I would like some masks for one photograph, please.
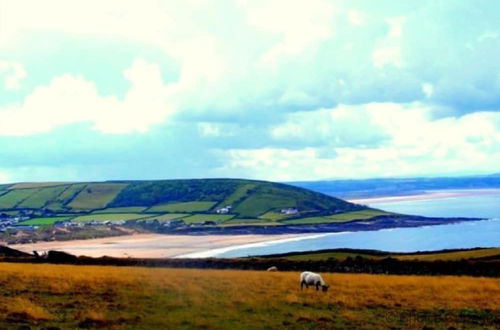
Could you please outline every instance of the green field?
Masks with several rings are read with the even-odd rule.
[[[58,197],[58,201],[60,201],[63,203],[67,203],[73,199],[80,191],[86,187],[86,184],[73,184],[69,186],[68,185],[66,190],[59,196]]]
[[[239,226],[245,225],[246,226],[276,226],[283,225],[278,222],[273,222],[265,220],[259,219],[246,219],[234,218],[229,220],[228,220],[220,224],[220,226],[224,227]]]
[[[196,214],[181,219],[187,223],[201,223],[205,221],[223,222],[229,220],[234,217],[234,215],[226,214]]]
[[[313,223],[337,221],[348,221],[354,214],[358,217],[370,217],[365,213],[351,213],[342,216],[336,213],[364,210],[364,207],[322,194],[288,185],[270,182],[234,179],[194,179],[184,180],[92,182],[70,183],[60,182],[5,184],[1,186],[0,197],[0,212],[29,209],[36,214],[42,214],[49,209],[56,216],[65,216],[69,213],[79,213],[84,218],[90,214],[146,214],[143,216],[168,213],[194,215],[202,213],[214,214],[217,208],[232,205],[232,215],[204,217],[222,223],[231,219],[231,224],[262,224],[277,225],[281,223]],[[280,208],[297,207],[304,220],[280,214]],[[188,221],[203,221],[198,217],[190,217]],[[237,218],[250,220],[234,221],[233,216]],[[162,219],[171,219],[169,215]]]
[[[276,196],[269,194],[263,194],[259,195],[252,195],[246,199],[235,208],[235,212],[239,213],[243,217],[257,217],[271,210],[277,210],[282,208],[291,207],[296,207],[296,202],[292,200],[278,196]]]
[[[221,207],[232,205],[240,201],[249,195],[249,193],[252,189],[256,187],[257,183],[248,183],[250,184],[245,184],[239,187],[230,195],[222,202],[218,205]]]
[[[66,217],[48,217],[36,218],[24,221],[19,223],[19,224],[24,225],[45,226],[52,225],[56,222],[59,221],[63,221],[73,218],[70,216]]]
[[[19,189],[36,188],[40,188],[58,186],[65,186],[71,183],[69,182],[42,182],[40,183],[37,182],[33,183],[20,183],[12,185],[9,189]]]
[[[153,215],[149,215],[149,217],[144,219],[145,220],[149,220],[168,221],[178,219],[180,219],[191,215],[192,214],[180,213],[168,213],[170,214]]]
[[[285,219],[289,216],[280,212],[274,211],[270,211],[259,217],[262,219],[269,220],[273,221]]]
[[[94,209],[103,208],[115,198],[121,190],[123,190],[128,184],[110,183],[95,183],[93,184],[89,184],[67,205],[73,209]]]
[[[151,214],[129,213],[120,213],[118,214],[95,214],[79,216],[71,220],[77,222],[100,221],[118,221],[123,220],[123,221],[143,219],[153,216]]]
[[[216,202],[204,202],[192,201],[194,202],[171,203],[169,204],[157,205],[147,209],[147,212],[184,212],[188,213],[193,212],[201,212],[206,211],[213,207]]]
[[[59,185],[60,186],[51,186],[40,189],[29,197],[24,200],[24,201],[17,206],[20,208],[42,208],[51,201],[58,199],[56,198],[68,187]]]
[[[0,184],[0,192],[9,188],[10,187],[12,186],[8,184]]]
[[[358,211],[342,213],[328,216],[318,217],[310,217],[295,219],[289,219],[281,220],[282,223],[287,224],[307,224],[320,223],[343,222],[347,222],[357,220],[368,220],[376,216],[384,215],[388,215],[392,213],[373,209],[366,210]]]
[[[13,208],[29,197],[34,194],[39,190],[37,189],[15,189],[17,190],[12,190],[5,194],[1,196],[0,197],[0,209],[6,208],[5,209]]]
[[[139,213],[145,210],[147,208],[145,207],[132,206],[130,207],[126,207],[108,208],[91,212],[94,214],[98,214],[117,213]]]

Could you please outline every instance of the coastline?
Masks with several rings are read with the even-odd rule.
[[[382,203],[401,202],[410,201],[427,200],[474,196],[483,195],[493,195],[500,194],[500,189],[494,188],[489,188],[487,189],[458,189],[436,190],[429,190],[423,193],[419,193],[407,195],[395,196],[379,196],[375,197],[359,198],[347,199],[347,201],[354,203],[361,204]]]
[[[82,240],[58,241],[8,245],[8,247],[29,253],[35,251],[42,253],[51,250],[63,251],[78,256],[100,257],[105,256],[127,258],[163,258],[180,257],[184,255],[203,253],[219,249],[231,249],[250,244],[259,244],[273,242],[280,242],[284,240],[295,239],[299,239],[317,235],[305,234],[287,234],[265,235],[252,234],[248,235],[190,235],[137,234],[133,235]]]
[[[307,235],[303,235],[296,237],[284,238],[275,240],[260,242],[249,243],[240,245],[234,245],[226,247],[219,248],[202,251],[175,256],[175,258],[203,258],[216,257],[221,254],[230,251],[240,249],[267,246],[296,241],[311,239],[327,236],[333,234],[339,234],[337,233],[321,233],[323,234]]]

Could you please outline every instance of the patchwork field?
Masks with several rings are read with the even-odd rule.
[[[0,209],[5,208],[3,209],[8,209],[16,207],[19,204],[24,200],[26,199],[39,190],[37,189],[20,189],[18,190],[12,190],[0,196]]]
[[[234,217],[234,215],[222,214],[197,214],[182,219],[188,223],[198,223],[206,221],[223,222],[228,220]]]
[[[126,207],[108,208],[91,212],[94,214],[100,214],[119,213],[138,213],[143,211],[147,208],[145,207],[136,206],[132,206],[130,207]]]
[[[55,222],[59,221],[63,221],[71,219],[71,217],[39,217],[41,218],[36,218],[24,221],[20,224],[25,225],[42,226],[46,226],[53,225]]]
[[[118,214],[95,214],[79,216],[72,219],[72,221],[78,222],[97,221],[124,221],[141,219],[146,218],[153,216],[152,214],[130,213],[120,213]]]
[[[116,196],[119,192],[127,186],[126,184],[110,183],[103,183],[101,184],[89,184],[69,203],[69,207],[76,209],[92,209],[103,208],[111,202]]]
[[[317,292],[311,289],[300,291],[297,272],[276,272],[169,269],[156,269],[120,267],[37,265],[0,263],[0,328],[34,327],[134,329],[138,328],[227,329],[285,328],[290,329],[318,328],[383,329],[391,328],[420,329],[426,328],[449,329],[498,328],[500,319],[500,280],[489,278],[359,275],[343,274],[323,274],[324,279],[331,286],[328,293]]]
[[[209,210],[217,202],[209,202],[201,201],[199,202],[191,202],[173,203],[165,204],[154,206],[148,209],[147,212],[201,212]]]
[[[270,182],[234,179],[195,179],[187,180],[133,181],[87,182],[74,183],[68,182],[22,183],[0,186],[0,214],[18,215],[31,217],[30,221],[18,223],[22,225],[49,226],[54,222],[53,217],[63,217],[67,220],[87,222],[91,220],[104,221],[145,219],[152,216],[161,221],[179,219],[183,220],[172,224],[158,226],[154,223],[128,223],[134,226],[148,226],[147,230],[159,231],[163,232],[176,230],[192,226],[214,225],[206,221],[213,221],[218,226],[270,226],[312,224],[365,220],[387,213],[344,201],[330,196],[284,184]],[[283,208],[297,208],[296,214],[285,214],[281,212]],[[230,205],[229,213],[219,215],[216,210]],[[15,224],[11,229],[15,233]]]
[[[28,189],[33,191],[33,194],[32,194],[18,205],[19,208],[43,208],[48,202],[56,199],[66,188],[65,186],[58,186],[50,187],[50,186],[43,189]]]
[[[349,212],[327,216],[319,217],[310,217],[295,219],[285,219],[280,221],[287,224],[304,224],[319,223],[342,222],[347,222],[355,220],[367,220],[377,216],[384,215],[390,215],[391,213],[379,210],[372,209]]]

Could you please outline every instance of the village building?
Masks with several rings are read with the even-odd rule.
[[[232,207],[233,206],[229,205],[227,206],[222,208],[216,209],[216,213],[221,214],[226,214],[230,212]]]
[[[299,213],[298,209],[296,208],[283,208],[282,210],[281,208],[281,213],[287,215],[295,215]]]

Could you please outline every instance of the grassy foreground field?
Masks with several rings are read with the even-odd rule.
[[[299,291],[298,272],[278,272],[274,273],[251,271],[167,269],[85,266],[40,265],[0,263],[0,329],[24,326],[71,328],[81,327],[130,328],[207,328],[214,329],[235,328],[239,329],[312,328],[390,328],[420,329],[424,327],[443,328],[497,328],[500,323],[500,280],[491,278],[396,276],[340,274],[322,274],[331,287],[327,294],[310,290]]]

